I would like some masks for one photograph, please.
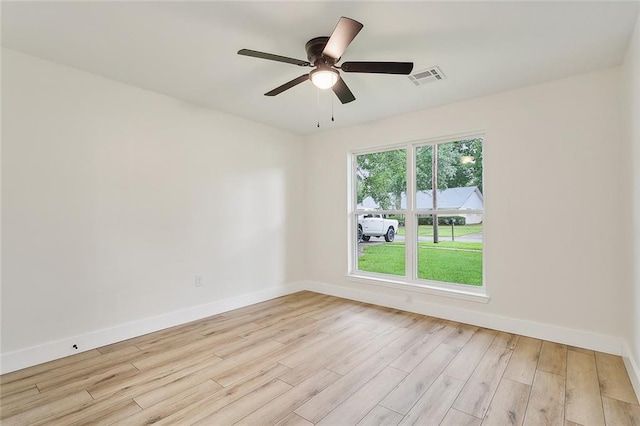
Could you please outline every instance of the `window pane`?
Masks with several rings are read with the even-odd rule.
[[[482,139],[476,139],[459,141],[429,146],[421,146],[416,149],[416,208],[421,209],[483,209],[482,203],[478,203],[477,197],[468,198],[477,189],[479,198],[482,199]],[[437,170],[435,182],[438,191],[434,194],[432,190],[434,186],[434,169]],[[437,161],[433,164],[433,157],[435,152]]]
[[[483,251],[482,223],[466,224],[466,215],[451,216],[417,215],[418,229],[418,251],[417,255],[418,269],[418,278],[453,283],[476,285],[481,286],[483,281],[482,249]]]
[[[406,150],[401,149],[375,153],[358,155],[356,160],[357,204],[357,209],[386,210],[396,210],[405,209],[404,194],[406,190]]]
[[[433,209],[432,189],[433,185],[432,173],[433,167],[432,160],[433,146],[421,146],[416,148],[416,207],[419,209]]]
[[[378,214],[367,214],[358,216],[358,240],[357,269],[362,271],[405,276],[405,240],[404,215],[387,216]]]
[[[437,146],[437,167],[438,189],[442,190],[454,188],[473,187],[477,187],[482,193],[482,139],[465,140],[448,143],[444,143]],[[440,209],[457,208],[458,203],[443,199],[436,207]]]

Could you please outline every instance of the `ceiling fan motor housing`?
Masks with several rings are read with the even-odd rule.
[[[326,65],[330,67],[334,65],[340,58],[332,58],[327,56],[323,56],[322,53],[330,37],[317,37],[310,40],[306,43],[305,48],[307,55],[308,61],[312,64],[316,66],[322,65]]]

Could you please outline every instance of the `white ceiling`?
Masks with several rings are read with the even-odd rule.
[[[618,65],[622,61],[638,14],[640,2],[221,2],[2,2],[2,46],[146,89],[302,134],[317,132],[316,121],[320,117],[320,131],[373,120]],[[262,94],[310,70],[292,65],[236,55],[238,49],[247,48],[306,60],[304,45],[310,38],[330,35],[341,15],[363,22],[364,27],[343,56],[343,61],[374,60],[415,62],[414,72],[437,64],[448,79],[417,87],[406,76],[366,74],[341,74],[357,99],[343,106],[329,91],[320,93],[320,110],[317,90],[309,81],[271,98]],[[332,97],[336,121],[329,122]]]

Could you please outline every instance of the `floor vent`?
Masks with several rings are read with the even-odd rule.
[[[417,86],[423,85],[432,82],[445,79],[446,78],[440,69],[436,66],[424,70],[416,72],[408,76],[411,81]]]

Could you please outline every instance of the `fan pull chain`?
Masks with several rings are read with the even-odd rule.
[[[319,120],[320,100],[320,89],[317,89],[317,126],[319,129],[320,125]]]
[[[332,96],[330,96],[331,100],[331,121],[334,122],[334,97]]]

